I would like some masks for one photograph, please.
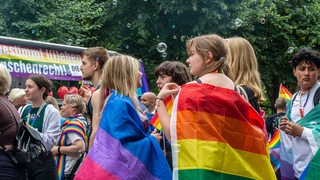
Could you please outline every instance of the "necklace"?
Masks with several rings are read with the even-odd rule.
[[[38,110],[35,117],[33,119],[31,126],[33,126],[35,122],[39,116],[39,115],[45,104],[46,103],[43,103]],[[27,122],[29,123],[31,115],[31,111],[32,107],[28,110],[28,115]]]
[[[299,109],[300,117],[303,118],[304,116],[304,109],[308,101],[309,97],[309,93],[310,94],[308,91],[307,97],[303,106],[302,105],[302,100],[301,102],[302,96],[302,95],[306,93],[303,93],[300,91],[300,101],[299,105],[300,105]]]

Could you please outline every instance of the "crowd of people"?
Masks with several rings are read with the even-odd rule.
[[[290,60],[294,75],[297,79],[298,91],[294,95],[290,104],[286,104],[286,99],[278,98],[275,103],[277,113],[267,118],[259,104],[264,101],[263,86],[258,69],[258,62],[253,48],[249,41],[240,37],[223,38],[216,34],[196,36],[188,40],[187,47],[188,58],[185,63],[178,61],[165,61],[153,69],[159,93],[147,92],[138,97],[136,89],[142,86],[142,74],[139,60],[129,55],[117,55],[110,57],[104,47],[94,47],[84,50],[81,68],[83,80],[90,81],[95,87],[94,93],[85,85],[81,86],[78,94],[66,94],[60,107],[54,97],[49,96],[53,83],[43,75],[31,75],[27,78],[24,89],[11,88],[11,76],[7,68],[0,63],[0,179],[165,179],[235,179],[239,178],[260,179],[298,179],[304,177],[316,177],[320,167],[313,162],[320,156],[318,151],[320,139],[318,123],[320,125],[319,107],[314,100],[320,85],[318,81],[320,74],[320,53],[310,48],[305,48],[296,53]],[[16,150],[15,137],[22,121],[39,133],[42,142],[48,152],[41,163],[33,163],[29,166],[23,167],[14,163],[7,152]],[[281,133],[281,148],[280,152],[281,176],[275,173],[271,163],[268,148],[268,141],[278,129]],[[161,123],[161,128],[153,126],[151,122],[157,118]],[[167,105],[168,99],[172,100],[171,110]]]

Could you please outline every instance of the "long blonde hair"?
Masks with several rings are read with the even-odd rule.
[[[213,54],[212,61],[205,65],[202,72],[198,75],[196,76],[200,77],[208,73],[212,72],[216,70],[222,71],[225,75],[229,76],[228,71],[225,71],[228,69],[226,64],[225,59],[227,52],[224,39],[218,35],[214,34],[209,34],[211,35],[204,35],[195,37],[187,41],[187,50],[189,54],[193,47],[195,48],[196,52],[200,54],[205,60],[208,55],[208,52],[211,52]]]
[[[260,102],[265,100],[262,89],[262,82],[260,78],[260,74],[258,70],[258,64],[256,56],[253,48],[249,41],[243,38],[239,37],[234,37],[226,39],[227,49],[228,54],[227,55],[227,63],[229,67],[230,71],[230,77],[236,85],[245,85],[249,87],[254,93],[255,98]]]
[[[113,56],[108,60],[104,66],[102,76],[100,95],[101,97],[100,107],[103,107],[105,97],[109,90],[115,90],[115,92],[127,96],[131,98],[136,108],[138,108],[138,102],[136,90],[137,86],[138,87],[140,62],[136,59],[130,56],[126,55],[116,55],[118,56]]]

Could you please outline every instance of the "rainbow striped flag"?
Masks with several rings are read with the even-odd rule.
[[[186,84],[182,86],[179,94],[176,98],[171,116],[171,144],[173,148],[173,179],[268,179],[272,180],[276,178],[269,159],[267,136],[264,131],[265,125],[263,120],[251,105],[241,97],[241,95],[235,91],[202,83],[203,84]]]
[[[60,135],[57,140],[56,145],[59,146],[69,146],[72,145],[67,143],[67,137],[69,133],[74,133],[86,142],[86,135],[87,129],[86,124],[86,120],[82,114],[78,114],[73,117],[68,117],[64,122],[62,125]],[[55,158],[58,174],[60,180],[64,179],[63,178],[64,173],[65,169],[67,155],[65,154],[59,154],[61,155],[56,155]]]
[[[111,90],[111,94],[102,114],[100,125],[95,137],[93,145],[77,173],[75,178],[76,180],[101,179],[146,179],[150,180],[157,179],[172,180],[172,173],[163,153],[155,137],[152,136],[145,133],[143,124],[132,101],[128,96],[117,94]]]
[[[158,117],[158,113],[154,113],[156,114],[151,118],[150,123],[152,125],[159,130],[162,130],[162,127],[160,122],[160,118]],[[170,96],[164,100],[164,103],[168,112],[168,113],[170,116],[172,112],[173,102],[173,98],[174,97]]]
[[[279,96],[277,97],[282,97],[286,99],[287,100],[287,104],[289,104],[289,101],[290,103],[292,97],[292,93],[286,88],[281,84],[280,83]]]
[[[272,164],[275,172],[277,172],[280,167],[280,130],[278,129],[276,129],[272,137],[269,141],[269,143],[270,159]]]

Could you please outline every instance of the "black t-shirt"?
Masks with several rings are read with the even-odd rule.
[[[268,117],[267,116],[266,122],[266,126],[268,134],[268,137],[272,137],[275,131],[275,129],[279,127],[280,121],[280,117],[285,116],[286,113],[276,113],[278,114],[274,114]]]

